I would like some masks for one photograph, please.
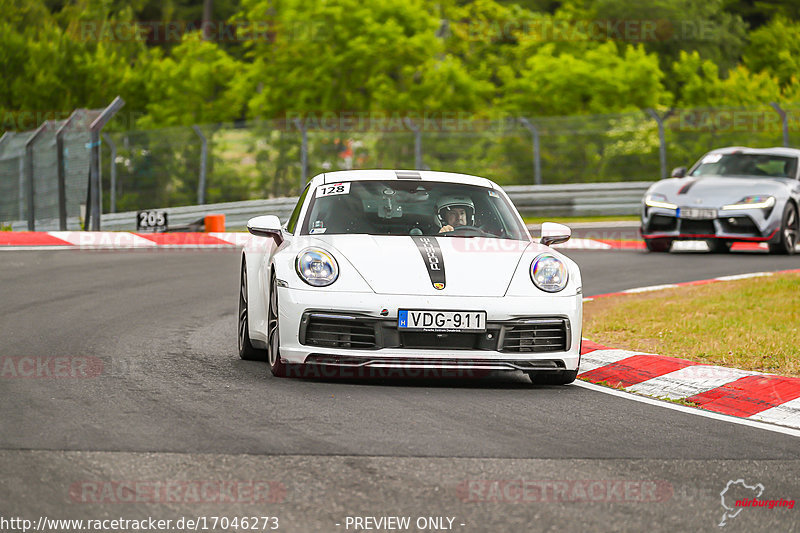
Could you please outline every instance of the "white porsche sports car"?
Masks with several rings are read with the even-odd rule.
[[[582,281],[576,263],[548,246],[570,239],[569,227],[545,222],[539,243],[532,240],[521,218],[503,190],[489,179],[461,174],[425,171],[363,170],[320,174],[309,182],[285,226],[273,215],[252,218],[247,229],[254,235],[241,256],[238,343],[242,359],[267,360],[274,376],[295,375],[292,369],[360,370],[395,369],[424,377],[428,371],[524,371],[534,383],[565,384],[575,380],[579,366],[582,325]]]

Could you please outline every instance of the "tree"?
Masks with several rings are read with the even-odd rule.
[[[505,109],[529,115],[568,115],[622,111],[656,106],[669,97],[661,84],[663,74],[658,65],[658,58],[652,54],[647,54],[642,47],[626,47],[621,51],[614,42],[607,42],[580,55],[565,53],[557,54],[553,44],[544,45],[536,54],[529,57],[519,79],[509,84],[504,104]]]
[[[752,32],[750,36],[750,43],[744,54],[743,62],[751,70],[757,72],[765,71],[778,79],[781,86],[785,87],[790,84],[798,84],[798,76],[800,76],[800,22],[793,22],[782,16],[778,16],[768,24]]]

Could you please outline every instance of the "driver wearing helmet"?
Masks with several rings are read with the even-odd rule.
[[[452,232],[456,227],[465,226],[474,226],[474,204],[470,197],[463,195],[457,196],[448,196],[444,197],[437,202],[437,210],[438,218],[442,226],[438,233]]]

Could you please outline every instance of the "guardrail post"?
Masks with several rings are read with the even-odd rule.
[[[35,231],[35,204],[34,197],[35,191],[33,171],[33,145],[38,137],[48,125],[48,121],[44,121],[40,127],[29,137],[25,144],[25,172],[27,184],[27,202],[28,210],[27,214],[28,230]]]
[[[207,139],[197,124],[192,126],[196,134],[200,137],[201,143],[201,153],[199,177],[198,190],[198,205],[203,205],[205,202],[206,176],[207,162]]]
[[[91,229],[94,231],[101,231],[102,194],[100,176],[100,132],[105,125],[125,103],[121,97],[117,96],[108,107],[104,109],[96,119],[90,124],[90,131],[91,135],[90,140],[91,157],[90,162],[90,204],[87,208],[88,212],[88,217],[91,221]]]
[[[782,121],[783,145],[785,147],[789,147],[788,118],[786,111],[781,108],[777,102],[771,102],[770,104],[773,108],[779,115]]]
[[[422,132],[418,125],[413,122],[409,117],[404,118],[404,122],[409,129],[414,133],[414,168],[417,170],[423,170],[422,155]]]
[[[294,123],[301,133],[301,177],[299,190],[302,191],[305,187],[308,177],[308,143],[307,130],[305,126],[299,118],[295,118]]]
[[[108,144],[110,151],[110,200],[109,213],[116,213],[116,179],[117,175],[116,170],[117,149],[115,144],[111,138],[107,133],[102,133],[103,140]]]
[[[528,129],[532,136],[533,146],[533,160],[534,182],[537,186],[542,184],[540,152],[540,138],[538,128],[534,125],[525,117],[520,117],[519,122],[527,129]]]

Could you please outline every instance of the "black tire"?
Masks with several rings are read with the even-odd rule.
[[[649,239],[645,238],[644,240],[646,248],[650,252],[655,252],[660,253],[669,252],[672,244],[672,239],[667,238],[663,238]]]
[[[709,249],[710,253],[718,253],[722,254],[730,252],[732,244],[732,242],[720,239],[709,239],[705,242],[707,242]]]
[[[536,385],[565,385],[574,382],[577,377],[578,370],[561,370],[563,371],[537,372],[529,372],[528,375],[532,383]]]
[[[797,208],[788,201],[784,209],[780,231],[780,238],[778,242],[768,244],[770,253],[784,255],[790,255],[794,254],[798,240],[798,236],[800,233],[800,218],[798,215]]]
[[[272,374],[276,377],[286,377],[287,373],[287,365],[281,361],[280,352],[280,347],[278,301],[278,296],[276,279],[274,273],[271,275],[270,294],[270,300],[268,308],[267,335],[268,348],[267,352],[268,356],[267,360]]]
[[[240,286],[238,314],[238,329],[237,333],[239,354],[241,359],[245,360],[260,361],[267,361],[267,351],[255,348],[252,344],[249,336],[248,307],[246,264],[243,259],[240,281]]]

